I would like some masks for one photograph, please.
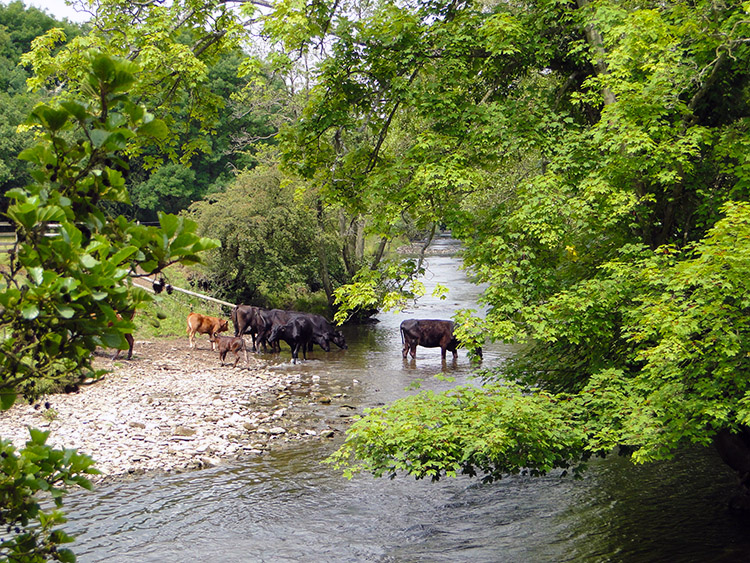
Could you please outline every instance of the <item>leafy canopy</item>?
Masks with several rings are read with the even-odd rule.
[[[526,465],[541,472],[583,462],[590,455],[622,445],[638,461],[669,457],[682,443],[709,443],[718,432],[733,432],[746,424],[747,354],[743,272],[748,239],[731,235],[733,228],[742,233],[747,219],[748,181],[750,14],[748,3],[597,1],[570,3],[544,1],[531,4],[375,2],[356,10],[338,3],[313,3],[296,12],[310,23],[276,21],[279,38],[328,49],[332,56],[321,59],[302,119],[282,132],[285,166],[315,183],[328,204],[367,215],[373,232],[392,238],[410,219],[423,228],[437,221],[465,243],[464,262],[478,281],[488,284],[482,300],[489,310],[483,327],[487,337],[526,346],[501,372],[484,374],[488,381],[510,385],[500,394],[493,383],[484,389],[491,404],[527,391],[520,403],[541,417],[561,409],[570,421],[556,437],[540,439],[543,453],[520,460],[510,439],[484,444],[494,428],[505,428],[510,414],[498,405],[474,428],[460,414],[473,403],[447,396],[419,396],[371,413],[353,427],[337,460],[378,473],[396,468],[431,478],[459,470],[499,475]],[[449,445],[438,450],[429,436],[435,424]],[[517,442],[528,452],[538,435],[531,429]],[[379,431],[394,437],[390,443],[374,439]],[[324,13],[331,25],[318,25]],[[365,297],[367,288],[351,287]]]

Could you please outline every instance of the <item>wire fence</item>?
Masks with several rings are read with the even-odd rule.
[[[138,277],[135,284],[154,293],[164,291],[170,294],[173,292],[178,292],[190,297],[199,299],[205,302],[210,302],[215,310],[225,312],[227,308],[230,310],[234,308],[235,304],[203,294],[179,287],[168,284],[160,288],[159,285],[163,283],[159,278]],[[11,248],[17,243],[17,236],[12,224],[8,222],[0,222],[0,250]],[[49,223],[47,226],[48,231],[44,236],[58,236],[60,223]]]

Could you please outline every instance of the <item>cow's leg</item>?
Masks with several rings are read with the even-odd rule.
[[[127,358],[129,360],[131,360],[134,346],[134,338],[132,334],[124,334],[125,338],[129,345],[129,348]]]
[[[441,346],[441,356],[442,360],[445,360],[446,358],[446,347]]]
[[[267,341],[266,332],[263,328],[257,332],[257,338],[258,346],[257,350],[260,351],[261,346],[264,353],[267,351]]]
[[[300,345],[299,343],[295,343],[292,347],[292,354],[293,364],[296,364],[298,358],[298,354]]]
[[[408,342],[404,341],[402,351],[402,356],[403,358],[407,358],[408,353],[409,349],[410,346]]]
[[[412,343],[410,346],[410,353],[412,358],[415,358],[416,356],[416,351],[417,345],[416,343]]]
[[[234,352],[235,356],[235,361],[233,367],[234,368],[236,368],[238,362],[240,357],[239,350],[238,348],[235,348]]]

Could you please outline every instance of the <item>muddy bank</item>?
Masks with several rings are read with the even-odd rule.
[[[242,358],[237,368],[219,366],[218,354],[210,351],[206,339],[200,339],[198,349],[190,350],[185,339],[136,341],[133,361],[110,362],[108,353],[97,357],[97,367],[113,369],[104,379],[71,394],[49,396],[33,405],[19,404],[0,414],[0,436],[20,446],[28,439],[28,426],[51,431],[49,443],[58,447],[75,448],[94,457],[102,475],[94,480],[108,480],[154,472],[175,472],[213,466],[229,460],[254,455],[301,440],[331,439],[342,432],[355,408],[346,404],[346,389],[330,389],[322,386],[317,376],[302,375],[292,370],[269,370],[264,361],[250,354],[247,365]]]

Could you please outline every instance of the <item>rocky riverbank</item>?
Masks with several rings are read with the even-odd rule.
[[[28,426],[52,431],[47,442],[58,447],[75,448],[94,457],[103,475],[94,480],[112,479],[152,472],[174,472],[213,466],[228,460],[261,454],[271,448],[302,440],[329,439],[342,430],[348,416],[325,419],[316,409],[341,402],[340,409],[351,410],[345,403],[346,393],[321,390],[317,376],[305,376],[292,370],[273,370],[251,354],[247,366],[242,358],[237,368],[220,367],[217,352],[211,352],[204,338],[197,349],[191,350],[184,339],[136,342],[134,360],[111,362],[108,355],[97,357],[97,367],[113,369],[104,379],[71,394],[50,396],[33,405],[19,404],[0,414],[0,436],[20,446],[28,439]]]

